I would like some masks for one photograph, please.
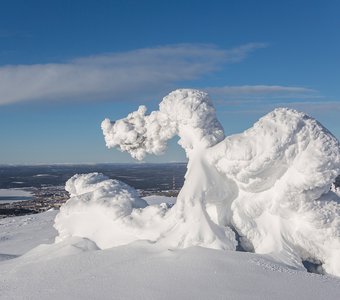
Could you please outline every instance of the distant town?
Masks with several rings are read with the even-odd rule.
[[[52,209],[59,209],[62,204],[69,199],[69,195],[65,190],[65,182],[75,174],[98,172],[102,173],[110,178],[120,180],[128,184],[136,189],[141,197],[153,195],[176,196],[183,185],[186,168],[186,163],[169,163],[167,164],[104,164],[82,165],[44,165],[18,166],[2,165],[0,169],[0,189],[21,189],[30,192],[32,195],[31,199],[23,201],[10,201],[0,204],[0,218],[37,213]]]
[[[30,214],[34,214],[46,211],[52,209],[59,209],[62,204],[66,202],[69,198],[69,194],[65,190],[65,186],[43,186],[39,188],[33,187],[24,190],[30,191],[33,195],[31,200],[18,201],[14,201],[7,203],[0,204],[0,219],[13,216],[17,216]],[[139,192],[140,197],[144,197],[152,195],[172,196],[176,197],[179,193],[179,189],[175,187],[175,183],[172,189],[163,190],[155,189],[151,189],[145,190],[141,189],[137,189],[138,194]]]
[[[111,178],[120,180],[134,187],[138,192],[141,198],[152,195],[177,196],[183,184],[186,167],[186,163],[172,163],[168,164],[109,164],[87,165],[60,165],[24,166],[2,166],[0,170],[0,189],[21,189],[28,191],[32,194],[32,199],[23,201],[11,201],[4,203],[0,203],[0,218],[30,214],[34,214],[52,209],[59,209],[61,205],[69,199],[69,195],[65,190],[65,181],[69,179],[73,174],[79,173],[100,172]],[[336,178],[335,186],[340,188],[340,176]]]

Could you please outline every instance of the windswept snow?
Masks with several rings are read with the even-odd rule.
[[[15,217],[0,219],[0,260],[3,260],[7,258],[11,258],[22,255],[33,248],[41,244],[53,243],[58,232],[51,226],[56,215],[59,212],[55,210],[51,210],[46,212],[38,214]]]
[[[23,234],[13,234],[6,240],[7,260],[0,262],[0,299],[14,299],[18,300],[43,299],[57,300],[66,299],[224,299],[340,299],[340,279],[308,273],[290,268],[271,259],[265,255],[241,252],[215,250],[199,247],[194,247],[178,250],[172,250],[144,241],[135,242],[128,245],[98,251],[98,248],[94,242],[84,238],[72,237],[53,245],[52,240],[56,233],[52,227],[55,211],[35,215],[28,223],[24,217],[7,218],[6,228],[0,226],[0,237],[4,231],[15,232],[19,231]],[[16,258],[17,248],[24,250],[25,254]],[[29,247],[25,244],[29,235],[32,240]],[[0,239],[0,252],[4,249],[2,240]],[[38,245],[44,241],[49,244]]]
[[[166,96],[160,104],[159,109],[146,116],[146,108],[142,106],[126,118],[113,122],[103,120],[102,127],[107,146],[119,148],[130,153],[134,158],[143,159],[146,154],[161,154],[165,149],[167,140],[177,134],[180,138],[179,143],[185,150],[189,160],[185,183],[173,208],[161,216],[159,240],[168,241],[175,247],[185,247],[196,245],[219,249],[235,249],[237,244],[234,230],[239,238],[240,246],[247,250],[262,253],[271,254],[274,258],[291,266],[303,269],[302,261],[306,260],[322,264],[326,272],[340,276],[340,198],[336,193],[330,190],[332,182],[340,172],[340,153],[339,142],[320,124],[309,116],[294,110],[282,108],[275,110],[262,118],[251,128],[243,133],[224,138],[224,133],[216,117],[214,108],[206,93],[194,90],[177,90]],[[159,211],[154,213],[159,216]]]

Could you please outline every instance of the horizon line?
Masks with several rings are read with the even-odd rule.
[[[160,164],[158,165],[165,164],[187,164],[187,162],[185,161],[173,161],[171,162],[101,162],[91,163],[87,162],[77,163],[0,163],[0,167],[3,166],[49,166],[56,165],[54,166],[63,165],[91,165],[119,165],[127,165],[127,164],[131,165],[135,165],[156,164]]]

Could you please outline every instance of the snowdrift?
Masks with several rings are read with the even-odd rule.
[[[166,96],[160,104],[159,110],[147,115],[144,105],[123,119],[113,122],[107,119],[102,124],[106,145],[110,148],[116,147],[131,154],[136,159],[143,159],[146,154],[160,154],[165,150],[167,141],[177,134],[180,138],[179,143],[184,149],[188,158],[188,167],[184,185],[178,196],[176,204],[170,209],[165,205],[146,206],[133,189],[122,183],[111,180],[100,174],[76,175],[67,182],[66,187],[72,198],[62,207],[54,225],[59,232],[59,241],[71,236],[80,236],[93,240],[101,249],[129,243],[136,240],[145,239],[174,248],[183,248],[195,245],[218,249],[236,250],[237,245],[246,250],[269,255],[291,267],[303,269],[303,260],[321,264],[325,272],[340,276],[340,197],[329,188],[340,171],[340,143],[319,123],[305,114],[289,109],[277,109],[260,119],[253,127],[241,134],[225,137],[223,130],[216,117],[214,108],[207,94],[196,90],[177,90]]]

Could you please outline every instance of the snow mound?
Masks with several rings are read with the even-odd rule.
[[[324,128],[318,122],[304,114],[293,110],[285,109],[276,109],[258,121],[253,127],[241,134],[228,137],[221,143],[209,149],[207,156],[211,165],[216,167],[221,174],[233,182],[235,197],[230,208],[231,214],[231,220],[222,220],[227,224],[231,223],[238,232],[243,248],[260,253],[269,253],[290,265],[301,266],[301,261],[306,260],[316,263],[322,263],[324,269],[329,273],[340,275],[340,205],[339,196],[329,189],[340,171],[340,159],[339,142]],[[223,208],[219,206],[220,215]]]
[[[110,179],[102,174],[97,173],[81,174],[77,174],[67,181],[66,186],[66,190],[70,193],[71,197],[61,208],[59,213],[56,217],[54,226],[60,234],[56,237],[56,242],[60,242],[66,240],[72,236],[83,237],[94,241],[99,248],[104,249],[127,244],[137,240],[147,240],[155,242],[159,241],[167,247],[180,248],[196,245],[208,247],[215,244],[216,240],[215,234],[202,234],[200,238],[194,235],[190,235],[190,226],[186,227],[177,227],[178,218],[174,210],[170,210],[166,203],[156,205],[148,206],[144,200],[138,197],[137,192],[131,187],[119,181]],[[204,227],[199,220],[196,220],[197,225],[204,231]],[[235,245],[231,245],[220,248],[235,248]],[[178,238],[181,235],[183,239]],[[230,234],[234,235],[230,230]]]
[[[140,241],[124,246],[111,248],[104,251],[95,251],[87,239],[83,241],[78,238],[72,238],[59,243],[50,245],[18,258],[0,262],[0,277],[1,299],[43,299],[56,300],[65,299],[100,300],[121,299],[238,299],[244,300],[265,299],[285,300],[290,299],[340,299],[340,279],[328,276],[320,276],[292,269],[280,264],[265,256],[250,253],[229,251],[227,256],[225,252],[199,247],[193,247],[173,251],[144,241]],[[13,249],[19,241],[13,241]]]
[[[71,197],[56,218],[56,227],[59,232],[59,240],[76,235],[93,240],[100,248],[112,247],[141,239],[164,243],[169,247],[182,248],[197,245],[211,248],[235,250],[237,245],[247,250],[270,255],[275,259],[295,268],[302,269],[304,260],[321,264],[325,272],[340,276],[340,202],[338,194],[330,190],[332,182],[340,172],[340,143],[319,123],[305,114],[289,109],[277,109],[262,118],[251,128],[243,133],[225,138],[222,128],[216,117],[214,108],[207,94],[196,90],[177,90],[166,96],[160,104],[159,110],[145,116],[146,108],[142,106],[126,118],[113,122],[107,119],[103,121],[102,127],[106,143],[109,148],[116,147],[128,152],[135,158],[143,159],[146,154],[160,154],[165,150],[167,140],[177,134],[180,138],[179,143],[185,150],[189,161],[184,185],[179,194],[175,205],[170,209],[164,206],[143,206],[134,192],[124,184],[111,181],[101,174],[78,175],[70,179],[66,185]]]
[[[60,234],[55,241],[60,241],[72,236],[85,237],[93,241],[102,249],[129,243],[143,237],[151,239],[153,237],[146,234],[146,229],[141,233],[139,227],[148,220],[150,208],[146,208],[147,203],[139,197],[136,191],[131,187],[117,180],[113,180],[99,173],[91,173],[89,174],[75,175],[66,182],[66,189],[70,194],[70,199],[61,207],[60,211],[55,220],[55,227]],[[153,208],[153,217],[164,212],[160,206],[159,208]],[[143,216],[141,216],[141,208],[145,208],[143,211]]]
[[[18,260],[24,263],[32,261],[36,262],[42,262],[46,263],[46,261],[53,259],[73,255],[78,255],[84,252],[93,251],[99,250],[98,246],[92,241],[88,239],[79,237],[70,237],[69,239],[65,239],[59,243],[53,244],[41,244],[26,253],[18,258]]]

